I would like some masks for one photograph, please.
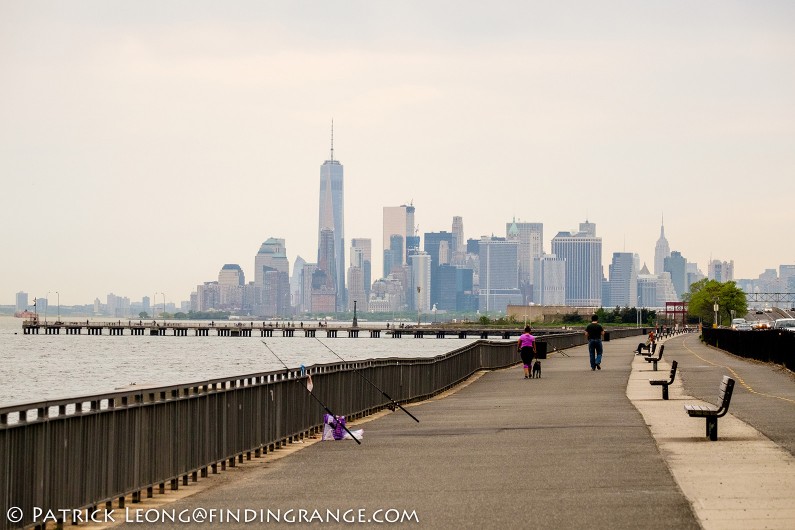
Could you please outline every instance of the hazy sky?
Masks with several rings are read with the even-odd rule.
[[[605,272],[614,251],[635,251],[651,267],[662,214],[669,245],[705,270],[709,257],[735,261],[736,278],[757,277],[764,269],[795,262],[791,231],[795,217],[795,1],[498,2],[434,1],[18,1],[0,0],[0,250],[0,304],[12,304],[17,290],[40,296],[59,291],[61,305],[88,303],[111,292],[137,300],[164,291],[169,302],[185,301],[198,283],[215,280],[224,263],[239,263],[251,281],[255,254],[268,237],[285,238],[291,265],[297,255],[314,262],[317,250],[319,167],[329,154],[329,122],[335,122],[335,156],[345,167],[345,238],[372,237],[375,271],[380,271],[382,207],[414,202],[419,232],[450,230],[453,215],[463,216],[466,238],[504,234],[506,221],[544,222],[544,250],[558,231],[573,229],[588,217],[602,238]]]

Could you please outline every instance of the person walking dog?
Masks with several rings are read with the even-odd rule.
[[[531,374],[530,371],[533,360],[536,354],[536,339],[531,333],[531,329],[529,325],[524,327],[524,333],[518,338],[518,346],[520,355],[523,363],[524,375],[524,379],[530,379]]]
[[[589,358],[592,371],[595,370],[601,370],[601,362],[603,351],[602,341],[605,334],[605,330],[598,322],[598,317],[595,313],[591,319],[591,323],[586,327],[585,332],[588,342]]]

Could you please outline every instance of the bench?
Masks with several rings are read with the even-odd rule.
[[[663,355],[664,349],[664,345],[661,345],[659,353],[657,357],[650,356],[645,358],[645,361],[653,363],[653,370],[657,372],[657,365],[658,361],[660,361]]]
[[[677,362],[675,359],[672,363],[670,373],[670,380],[663,379],[661,380],[651,380],[648,382],[652,385],[657,385],[662,386],[662,400],[669,400],[668,386],[672,384],[674,381],[677,369]]]
[[[638,346],[634,352],[635,354],[651,355],[655,352],[656,348],[656,342],[649,345],[645,343],[639,343]],[[647,353],[643,353],[643,349],[647,351]]]
[[[693,405],[685,405],[684,408],[690,417],[702,417],[706,418],[706,436],[712,441],[716,441],[718,433],[718,418],[727,414],[733,391],[735,381],[728,376],[724,376],[720,385],[718,398],[721,403],[717,409],[711,406]]]

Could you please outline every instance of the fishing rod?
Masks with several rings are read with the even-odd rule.
[[[322,408],[336,421],[338,421],[337,416],[316,396],[308,386],[305,387],[310,396],[315,399]],[[289,368],[273,351],[264,340],[262,342],[270,352],[284,367],[289,373]],[[344,423],[340,422],[339,423],[342,427],[351,437],[357,444],[361,445],[361,441],[355,436],[353,434]],[[300,384],[300,382],[297,378],[295,381]]]
[[[353,368],[353,371],[357,373],[361,377],[368,383],[376,389],[394,405],[398,407],[415,421],[417,422],[421,421],[413,415],[401,405],[394,400],[380,388],[376,385],[356,368]],[[318,342],[319,342],[340,360],[347,363],[347,361],[335,352],[328,346],[319,339],[315,337]]]

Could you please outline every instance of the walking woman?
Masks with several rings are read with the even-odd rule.
[[[536,338],[532,335],[530,325],[524,327],[524,333],[519,337],[518,344],[519,352],[523,363],[524,375],[524,379],[530,379],[530,371],[533,360],[536,355]]]

